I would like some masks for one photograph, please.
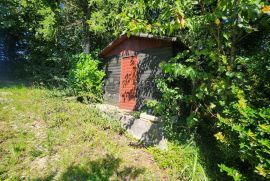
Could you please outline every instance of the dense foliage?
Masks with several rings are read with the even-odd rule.
[[[156,81],[162,95],[160,102],[154,101],[148,103],[155,114],[163,117],[165,121],[165,128],[168,138],[177,142],[192,139],[202,146],[200,156],[210,163],[205,166],[211,170],[220,170],[236,180],[242,180],[269,179],[270,175],[270,49],[270,5],[268,0],[155,0],[151,1],[141,0],[122,1],[118,0],[63,0],[59,1],[39,0],[1,0],[0,5],[0,18],[1,28],[10,33],[14,38],[13,46],[20,52],[17,56],[17,61],[22,58],[28,73],[35,79],[51,85],[68,85],[70,81],[76,91],[92,91],[99,95],[101,91],[101,80],[104,75],[100,72],[93,72],[98,67],[98,62],[92,60],[90,56],[81,55],[75,62],[72,57],[83,52],[88,53],[104,47],[111,40],[122,32],[131,33],[144,32],[159,35],[171,35],[176,36],[190,48],[180,53],[170,61],[160,64],[165,76]],[[229,179],[222,176],[218,178],[219,172],[215,172],[213,179]]]
[[[92,58],[91,55],[87,54],[81,54],[76,56],[72,59],[72,63],[73,65],[71,69],[69,74],[69,78],[71,85],[77,93],[84,92],[90,92],[96,95],[97,96],[101,96],[103,91],[103,79],[105,75],[104,71],[99,70],[99,66],[100,62],[99,61]]]
[[[180,139],[182,132],[192,133],[199,142],[210,133],[208,142],[213,135],[218,141],[216,151],[218,151],[217,161],[221,170],[236,180],[270,178],[270,144],[269,140],[270,116],[270,98],[270,73],[269,69],[270,65],[270,8],[268,2],[255,0],[222,0],[216,1],[212,0],[204,1],[166,1],[160,0],[151,2],[141,1],[131,8],[137,7],[134,13],[138,16],[133,16],[134,21],[129,22],[130,31],[143,31],[158,34],[173,34],[179,36],[190,49],[179,54],[168,63],[162,63],[162,68],[166,76],[156,82],[162,94],[161,104],[153,101],[147,104],[154,107],[154,113],[164,116],[167,121],[166,127],[168,135],[174,139]],[[212,157],[212,161],[216,158]]]
[[[53,86],[66,86],[68,73],[71,66],[70,62],[73,56],[84,52],[88,53],[104,47],[110,41],[123,30],[123,27],[115,17],[123,4],[120,0],[107,1],[99,0],[65,0],[61,1],[39,0],[4,0],[0,2],[0,17],[1,25],[0,29],[4,29],[14,38],[13,47],[16,46],[19,51],[13,61],[18,60],[24,65],[29,76],[38,81]]]

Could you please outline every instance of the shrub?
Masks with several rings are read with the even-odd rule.
[[[202,61],[210,63],[206,66],[189,64],[192,61],[199,61],[201,57],[191,54],[187,51],[180,54],[174,58],[168,63],[160,64],[164,73],[168,78],[162,78],[157,81],[157,85],[162,94],[161,102],[154,101],[148,102],[148,106],[153,109],[155,114],[164,116],[164,129],[171,138],[182,139],[174,136],[180,135],[184,132],[194,134],[195,138],[202,138],[212,140],[212,136],[216,137],[217,142],[211,142],[218,147],[213,148],[219,155],[216,160],[211,160],[214,164],[219,166],[220,170],[235,180],[254,180],[258,179],[262,180],[270,178],[270,161],[269,152],[270,148],[269,135],[270,118],[269,99],[266,94],[270,89],[267,79],[269,75],[259,69],[255,69],[249,62],[257,59],[245,58],[239,56],[236,60],[245,65],[245,70],[239,71],[238,69],[223,74],[224,70],[217,70],[223,72],[217,75],[217,71],[211,66],[212,60],[206,55]],[[193,87],[189,90],[186,86],[182,86],[181,82],[187,82]],[[265,62],[256,62],[256,67],[260,67]],[[253,90],[258,90],[262,86],[264,91],[256,92]],[[170,119],[174,116],[178,117],[175,122]],[[252,79],[255,74],[256,79]],[[263,85],[257,83],[264,82]],[[208,144],[204,140],[203,144]]]
[[[72,62],[72,67],[70,71],[69,72],[69,81],[76,94],[77,94],[81,95],[86,93],[91,93],[98,97],[101,97],[102,93],[103,79],[105,75],[104,71],[100,70],[99,69],[100,62],[96,59],[94,59],[92,55],[82,53],[73,57]]]
[[[247,106],[243,98],[241,98],[235,106],[239,109],[240,117],[238,121],[235,121],[231,118],[225,118],[218,115],[219,121],[220,121],[218,125],[221,127],[222,132],[218,132],[215,136],[217,140],[219,140],[221,144],[221,148],[226,147],[232,149],[232,150],[228,152],[238,152],[240,159],[244,162],[248,163],[251,170],[266,178],[270,178],[270,160],[269,156],[270,144],[269,138],[270,128],[270,108],[253,109]],[[231,170],[223,164],[219,165],[221,170],[227,172],[230,176]]]

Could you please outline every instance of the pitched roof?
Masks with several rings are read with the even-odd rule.
[[[141,33],[137,33],[139,34],[130,34],[130,36],[129,36],[126,34],[124,34],[119,37],[113,41],[101,51],[99,55],[101,56],[101,57],[105,55],[109,52],[114,48],[120,44],[127,39],[131,37],[136,37],[152,39],[168,41],[174,42],[179,41],[177,37],[171,37],[161,36],[157,36],[149,34]]]

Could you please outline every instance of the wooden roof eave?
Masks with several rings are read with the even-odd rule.
[[[177,37],[173,37],[157,36],[152,35],[150,34],[141,33],[137,34],[131,34],[130,37],[127,36],[127,34],[124,34],[122,35],[118,38],[113,41],[100,52],[99,56],[101,57],[105,57],[112,49],[116,47],[123,42],[123,41],[131,37],[138,37],[143,38],[154,39],[166,41],[177,42],[178,40],[178,38]]]

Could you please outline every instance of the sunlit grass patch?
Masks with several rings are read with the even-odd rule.
[[[155,159],[160,167],[168,170],[173,179],[178,180],[208,180],[208,179],[205,172],[203,167],[200,162],[198,148],[191,143],[190,144],[182,145],[178,144],[170,143],[168,145],[168,149],[166,150],[161,150],[156,147],[152,147],[148,149],[153,155]]]
[[[10,86],[0,85],[0,99],[6,101],[0,101],[0,180],[6,179],[19,180],[23,179],[38,180],[49,180],[53,179],[60,180],[106,180],[110,179],[115,180],[131,179],[148,180],[162,180],[163,177],[167,177],[165,172],[156,165],[152,160],[150,154],[143,149],[136,149],[129,146],[130,139],[124,136],[123,131],[119,122],[108,120],[103,118],[100,112],[87,105],[79,103],[72,99],[66,99],[63,93],[56,90],[49,90],[42,88],[18,86],[14,85]]]

